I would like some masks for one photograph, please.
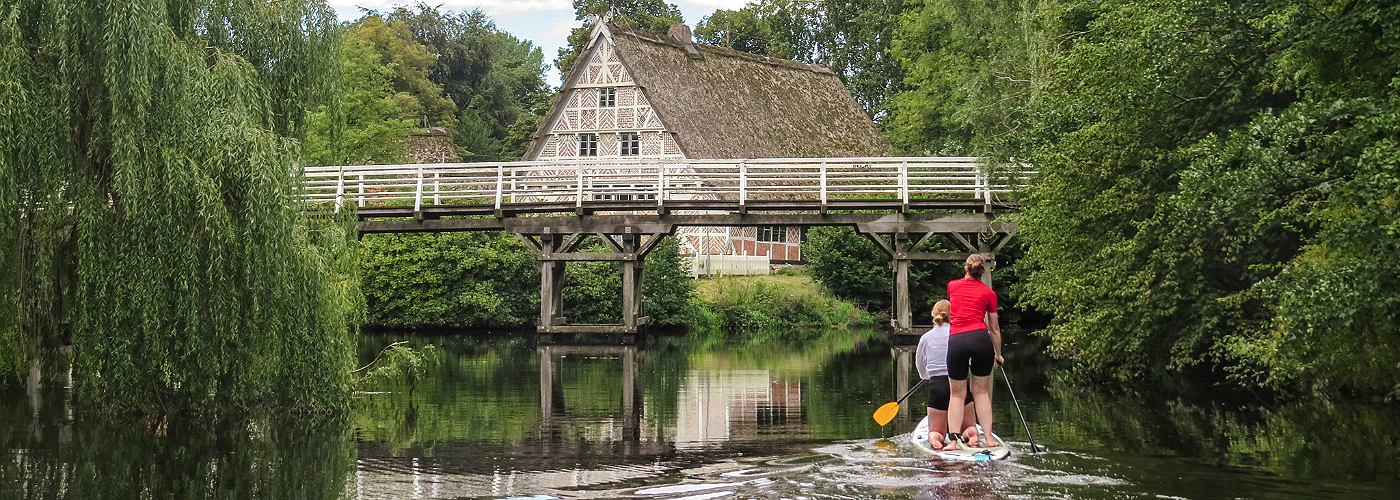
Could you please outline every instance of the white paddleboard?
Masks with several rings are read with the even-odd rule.
[[[998,436],[994,438],[1001,445],[993,448],[981,448],[961,449],[953,451],[945,451],[933,450],[928,440],[929,420],[926,415],[912,433],[911,442],[918,449],[943,460],[962,461],[984,461],[1005,459],[1009,456],[1010,450],[1005,441]]]

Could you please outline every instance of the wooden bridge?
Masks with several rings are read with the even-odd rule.
[[[1035,173],[1023,168],[1007,171],[983,168],[974,157],[876,157],[718,160],[664,159],[606,159],[560,162],[517,162],[304,167],[304,197],[316,206],[334,210],[356,209],[361,233],[503,230],[514,233],[540,256],[542,278],[539,333],[634,333],[648,321],[641,313],[640,292],[643,257],[663,238],[682,226],[850,226],[873,241],[893,258],[896,280],[895,330],[905,333],[919,331],[912,323],[908,292],[908,263],[917,260],[962,260],[972,253],[995,254],[1017,230],[1015,221],[995,218],[997,210],[1017,207],[1013,195]],[[561,310],[563,272],[568,261],[621,261],[624,299],[621,325],[569,325]],[[944,237],[963,252],[939,253],[916,251],[934,237]],[[612,252],[576,252],[587,235],[598,235]]]

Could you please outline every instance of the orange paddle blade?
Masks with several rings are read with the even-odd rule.
[[[874,412],[873,417],[876,422],[882,426],[887,425],[898,413],[900,406],[898,402],[891,402],[882,406]]]

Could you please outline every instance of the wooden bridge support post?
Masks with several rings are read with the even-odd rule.
[[[891,354],[895,359],[895,377],[896,393],[903,396],[910,388],[910,373],[918,374],[914,366],[915,349],[910,346],[896,346],[891,349]],[[915,406],[913,402],[913,395],[907,404],[901,405],[898,413],[900,417],[908,418],[911,408]]]
[[[641,420],[643,407],[639,373],[639,354],[636,346],[625,346],[622,353],[623,373],[622,415],[623,423],[624,442],[630,443],[640,441]]]
[[[908,278],[909,274],[910,261],[907,257],[909,237],[906,231],[901,229],[893,235],[894,251],[893,255],[896,277],[896,328],[902,331],[912,328],[912,317]]]
[[[566,265],[564,261],[550,260],[541,260],[541,305],[539,326],[550,327],[565,323],[565,319],[561,316],[563,297],[563,288]],[[545,255],[559,251],[564,236],[546,232],[540,235],[540,252]]]
[[[644,262],[638,252],[640,235],[632,233],[628,227],[626,232],[622,235],[621,248],[624,255],[631,258],[622,261],[623,299],[622,321],[624,327],[632,329],[637,327],[641,301],[640,293],[641,289],[641,273],[644,266]]]

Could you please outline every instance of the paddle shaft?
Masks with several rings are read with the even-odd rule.
[[[1033,453],[1038,453],[1039,451],[1037,446],[1035,443],[1025,419],[1024,414],[1020,407],[1004,368],[1000,365],[998,365],[1001,369],[1003,374],[1003,378],[1006,383],[1007,387],[1022,423],[1032,447]]]
[[[900,404],[924,383],[925,381],[924,379],[920,379],[918,383],[917,383],[906,392],[902,397],[898,399],[896,403]]]

